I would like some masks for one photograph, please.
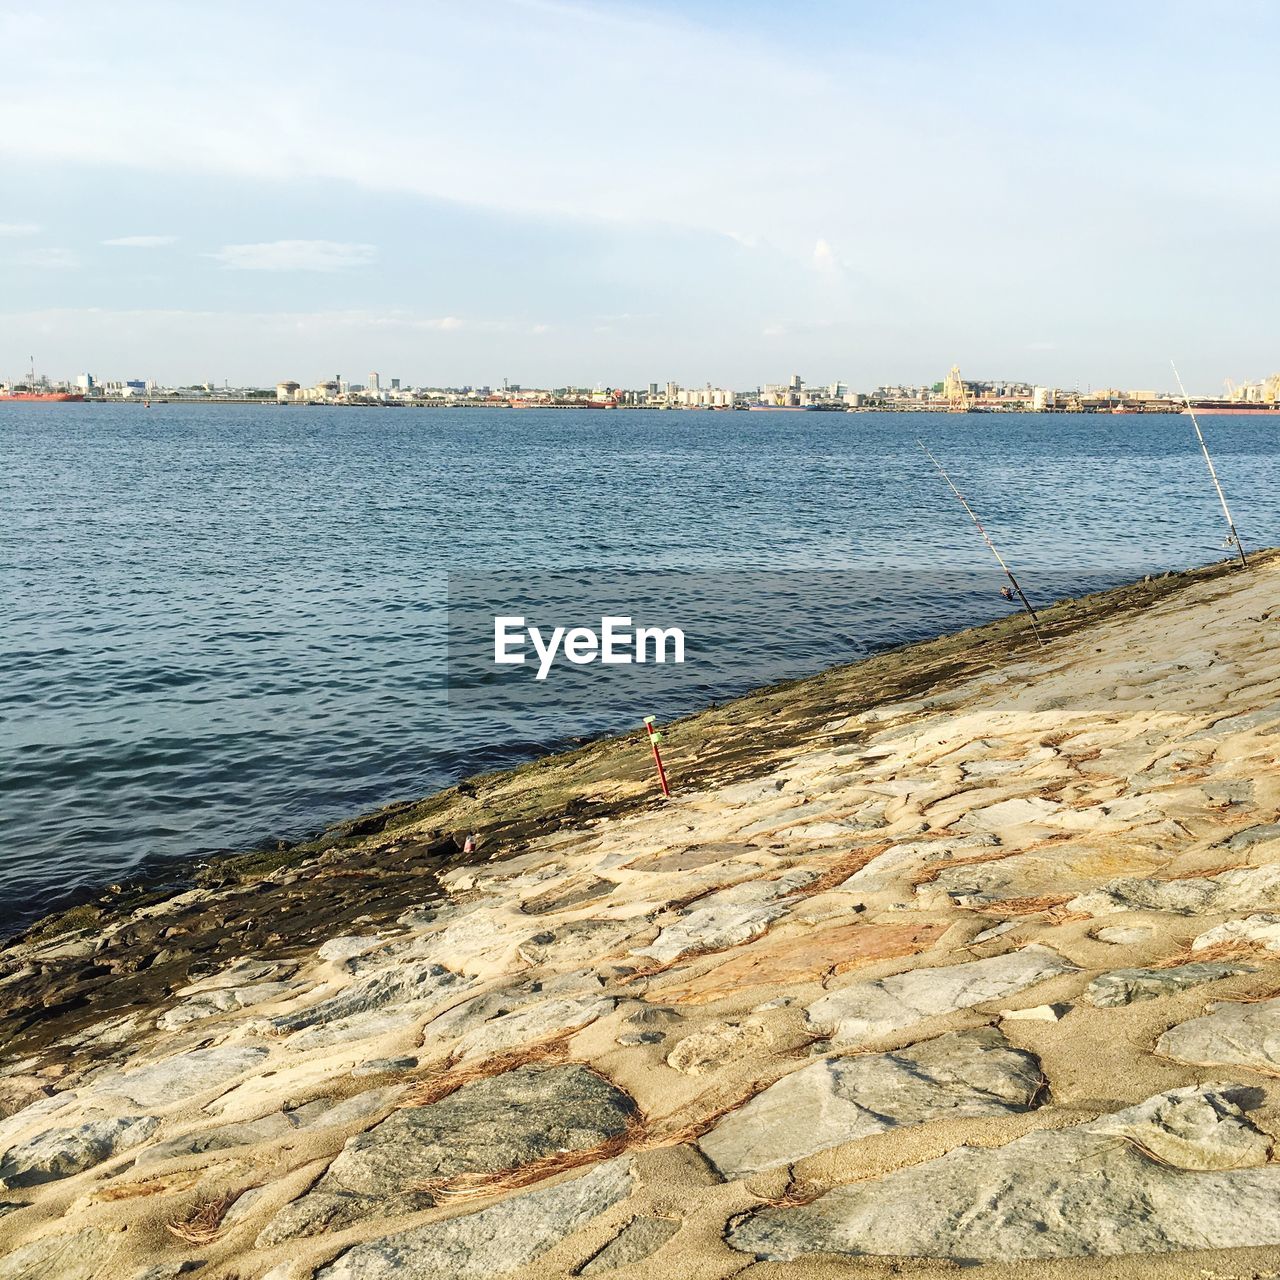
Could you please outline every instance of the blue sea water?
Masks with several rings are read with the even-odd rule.
[[[1221,558],[1222,520],[1188,421],[1180,416],[785,414],[458,410],[0,404],[0,568],[4,580],[0,740],[0,932],[128,876],[175,874],[192,857],[310,834],[326,823],[594,733],[635,727],[635,696],[579,676],[531,698],[528,681],[462,706],[445,702],[448,591],[494,573],[539,581],[533,570],[557,570],[588,584],[600,571],[645,571],[637,585],[702,579],[751,601],[757,625],[743,662],[727,649],[647,710],[670,716],[774,678],[807,673],[887,644],[1000,615],[999,573],[967,519],[915,445],[922,436],[946,464],[1035,598]],[[1280,432],[1271,420],[1239,417],[1203,420],[1246,546],[1280,544]],[[967,587],[917,609],[901,607],[912,583],[952,574]],[[688,620],[714,631],[720,608],[711,602]]]

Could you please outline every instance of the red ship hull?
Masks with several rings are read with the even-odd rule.
[[[0,392],[0,401],[45,402],[76,402],[83,401],[85,397],[82,393],[68,392]]]

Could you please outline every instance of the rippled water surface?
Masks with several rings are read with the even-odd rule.
[[[131,874],[163,872],[175,859],[309,833],[328,822],[586,734],[632,726],[635,699],[575,680],[544,699],[504,703],[500,690],[468,708],[444,703],[447,576],[528,569],[708,571],[727,590],[740,581],[767,622],[744,663],[725,653],[654,711],[669,715],[773,677],[812,671],[884,644],[1001,613],[990,557],[914,443],[923,435],[950,468],[1035,597],[1045,600],[1076,586],[1219,558],[1222,521],[1188,422],[1183,417],[626,413],[305,409],[256,407],[0,405],[4,657],[0,701],[0,930]],[[1272,421],[1235,417],[1204,421],[1247,546],[1280,543],[1280,434]],[[898,613],[901,595],[867,588],[954,570],[984,585]],[[843,593],[830,575],[851,572]]]

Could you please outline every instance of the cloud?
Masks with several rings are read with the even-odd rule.
[[[211,256],[227,269],[262,271],[308,271],[329,272],[369,265],[376,261],[377,252],[375,245],[322,240],[281,240],[267,243],[225,245]]]
[[[77,255],[71,250],[64,248],[41,248],[27,251],[10,260],[17,265],[41,269],[60,270],[73,269],[80,265]]]
[[[41,230],[40,224],[31,223],[0,223],[0,237],[23,237],[38,234]]]
[[[842,273],[847,269],[845,263],[837,256],[830,243],[826,239],[818,238],[815,243],[812,254],[812,265],[815,270],[824,275],[833,275]]]
[[[178,237],[174,235],[133,235],[103,240],[101,243],[106,246],[133,248],[149,248],[169,246],[177,242]]]

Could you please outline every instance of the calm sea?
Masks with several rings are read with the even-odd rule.
[[[640,712],[673,715],[777,677],[807,673],[891,643],[1000,615],[999,576],[973,529],[914,444],[922,436],[947,464],[1036,599],[1221,557],[1221,518],[1187,419],[1157,417],[281,409],[266,407],[0,405],[0,565],[3,569],[3,676],[0,685],[0,932],[129,875],[180,875],[183,859],[312,833],[326,823],[588,735],[633,727]],[[641,705],[626,681],[598,684],[581,672],[539,691],[496,683],[479,698],[445,698],[449,573],[456,596],[474,582],[542,581],[534,570],[555,570],[587,589],[607,570],[615,594],[634,569],[637,600],[660,610],[668,582],[716,584],[702,604],[683,602],[680,623],[714,633],[727,596],[749,605],[750,633]],[[1204,420],[1247,547],[1280,543],[1280,433],[1271,421],[1239,417]],[[950,576],[964,587],[920,596],[915,586]]]

